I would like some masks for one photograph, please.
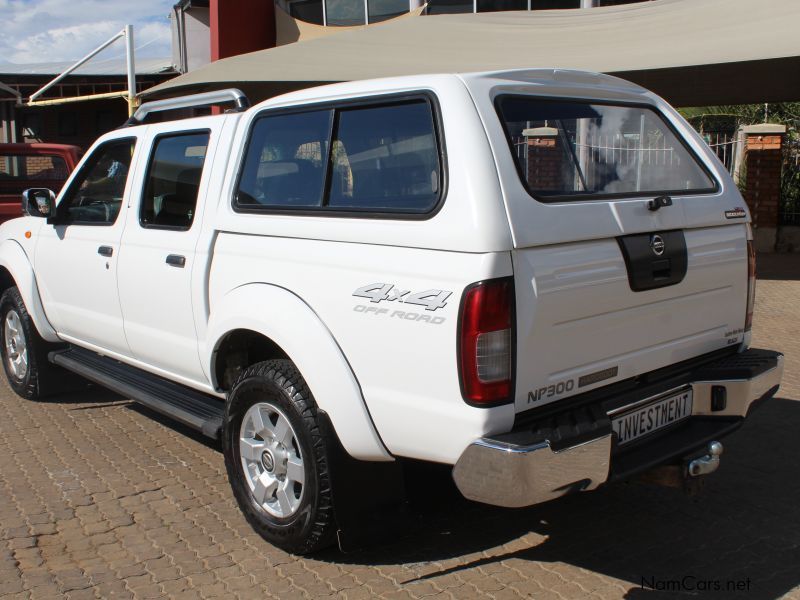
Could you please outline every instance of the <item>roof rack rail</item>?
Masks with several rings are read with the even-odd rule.
[[[227,89],[147,102],[140,106],[124,125],[126,127],[141,124],[150,113],[186,108],[193,108],[231,102],[235,103],[235,112],[243,111],[250,107],[250,102],[243,92],[234,88]]]

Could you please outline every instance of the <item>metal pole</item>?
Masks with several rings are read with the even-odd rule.
[[[126,60],[127,76],[129,117],[133,114],[136,108],[136,84],[134,54],[134,48],[133,25],[126,25],[124,31],[126,43]]]
[[[122,36],[126,34],[127,26],[125,30],[121,31],[89,54],[75,63],[65,71],[36,92],[30,96],[29,100],[34,100],[60,81],[72,72],[85,63],[114,42]]]
[[[645,116],[643,113],[640,117],[639,147],[637,166],[636,183],[636,192],[641,191],[641,182],[644,152],[644,147],[646,131],[645,126]]]

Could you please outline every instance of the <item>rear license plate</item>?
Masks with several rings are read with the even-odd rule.
[[[618,444],[622,445],[685,419],[691,415],[693,400],[691,389],[686,389],[619,416],[612,419],[612,427],[617,436]]]

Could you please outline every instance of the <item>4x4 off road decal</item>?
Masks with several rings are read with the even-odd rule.
[[[372,303],[378,303],[383,301],[396,302],[407,304],[423,306],[425,310],[432,311],[445,307],[452,292],[434,289],[413,293],[409,290],[403,290],[391,284],[375,283],[358,288],[352,295],[356,297],[368,298]]]

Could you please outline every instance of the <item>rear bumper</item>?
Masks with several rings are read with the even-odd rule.
[[[783,354],[762,350],[749,351],[708,364],[687,373],[682,385],[691,385],[694,398],[691,417],[629,447],[617,448],[609,413],[624,410],[626,405],[609,408],[615,404],[613,399],[598,401],[563,415],[548,415],[546,425],[542,422],[508,434],[476,440],[462,453],[453,470],[453,477],[459,490],[468,499],[504,507],[523,507],[547,501],[574,491],[593,490],[607,481],[623,479],[640,471],[684,457],[738,428],[756,403],[770,398],[777,392],[783,372]],[[725,406],[712,405],[712,391],[715,387],[717,397],[724,387]],[[643,392],[640,399],[650,395]]]

